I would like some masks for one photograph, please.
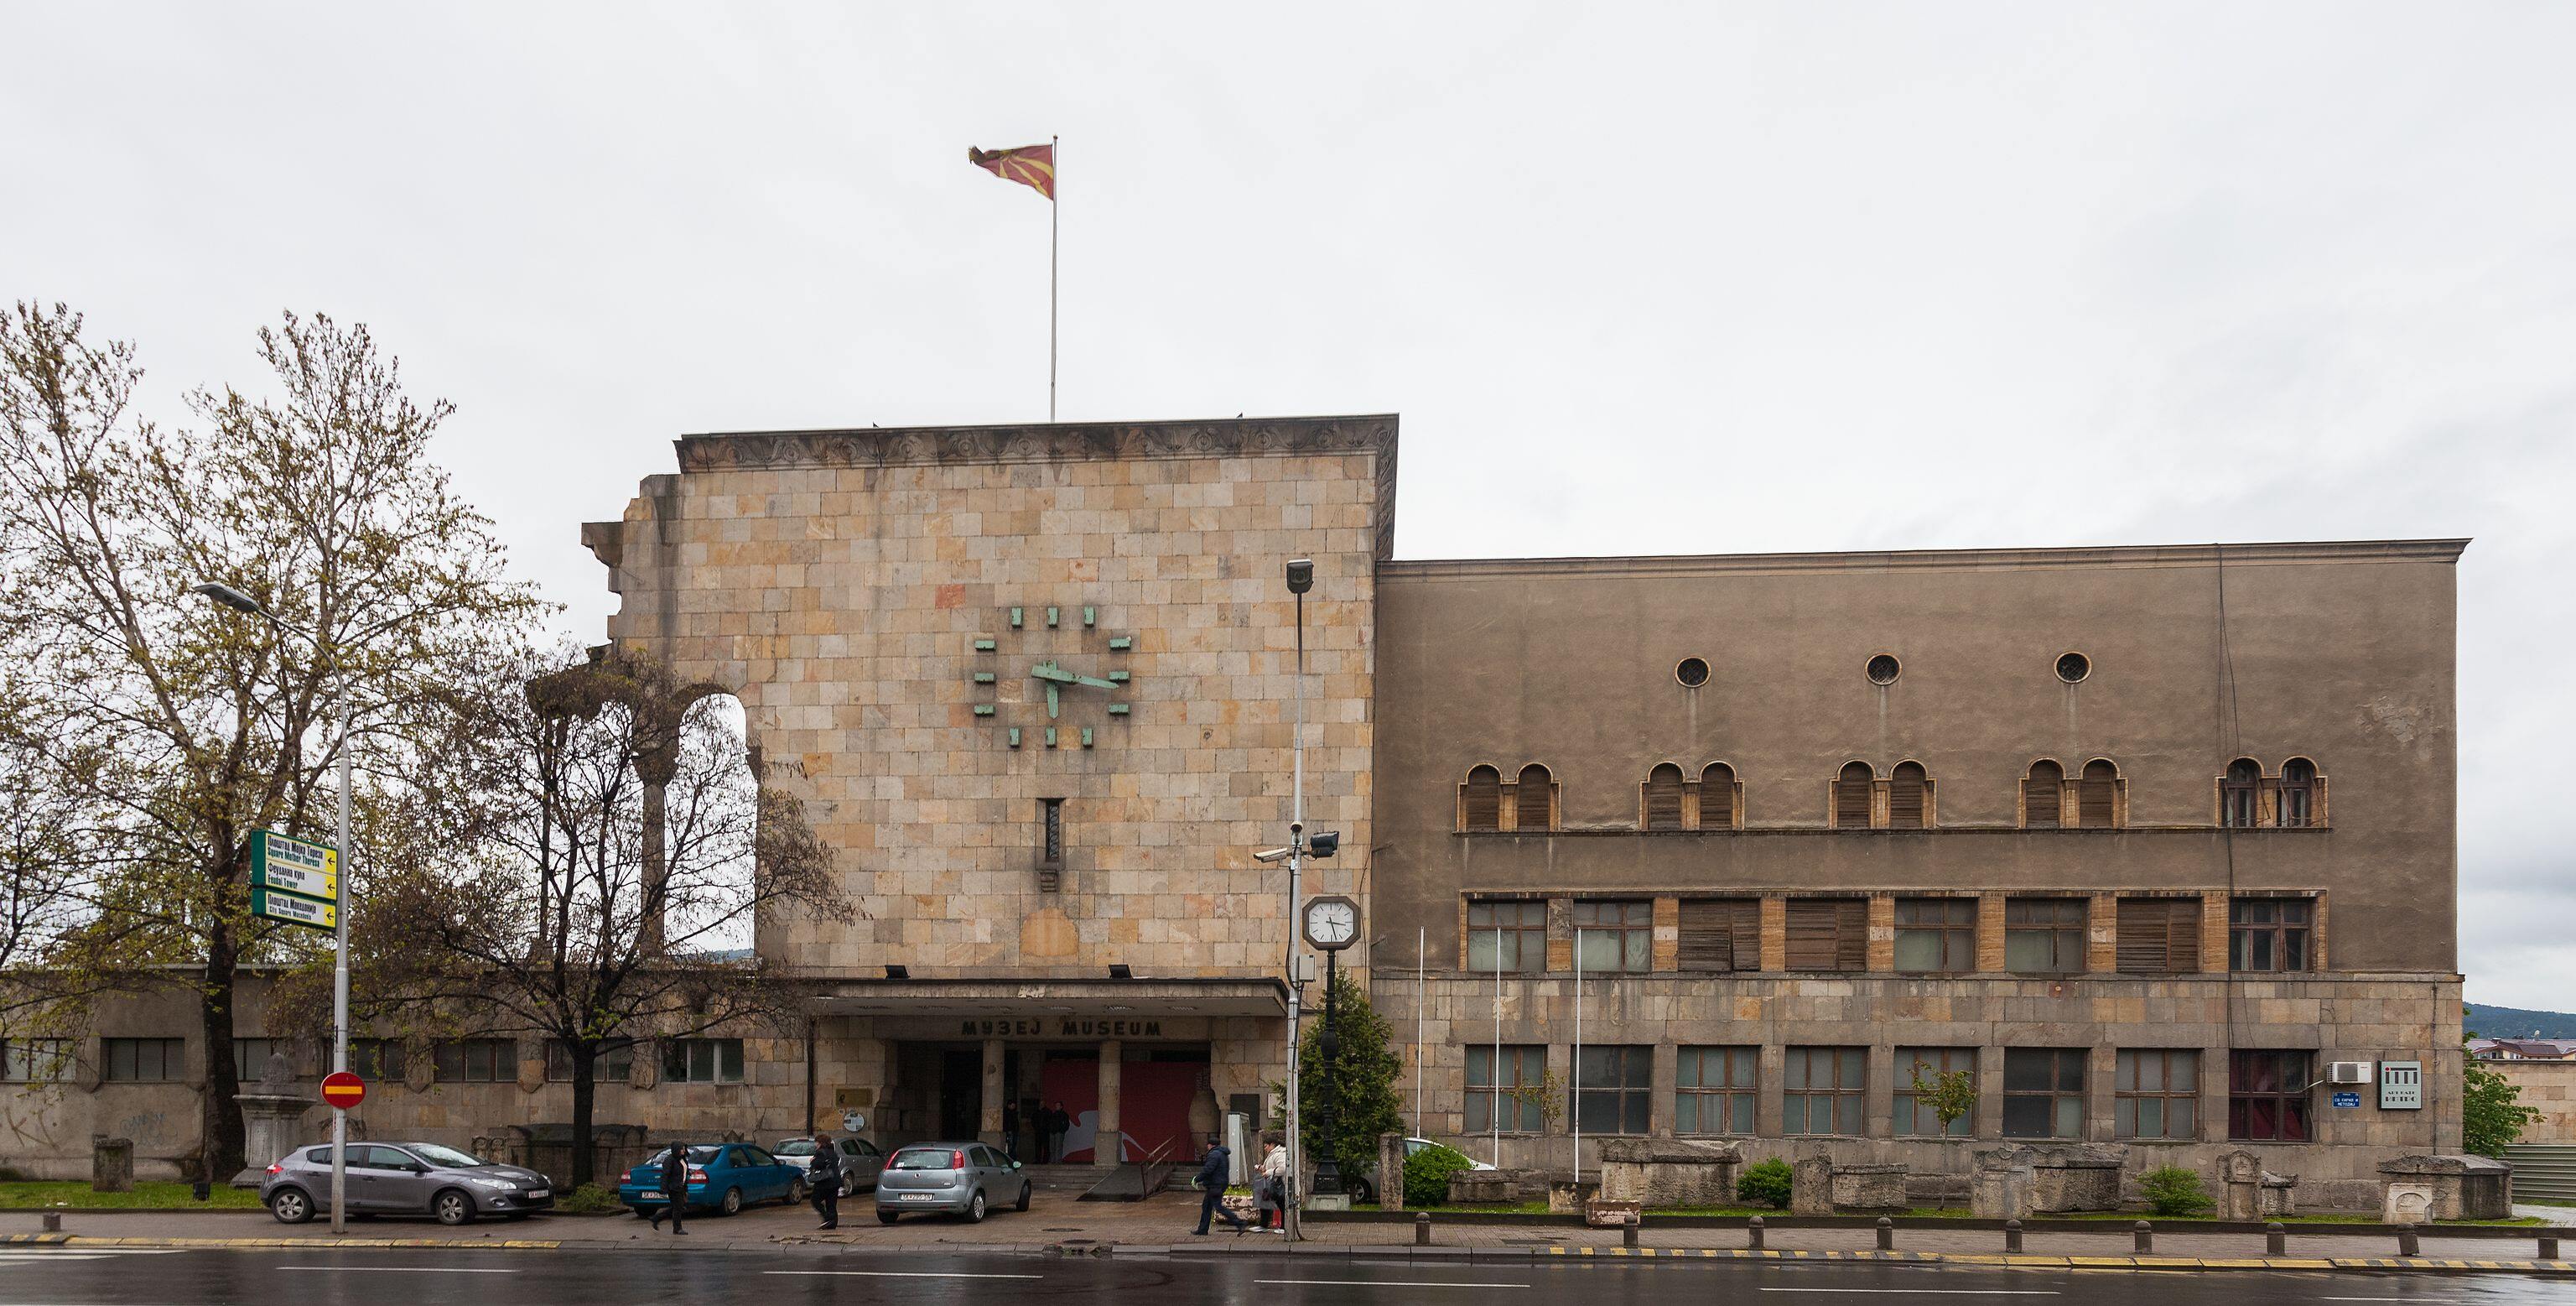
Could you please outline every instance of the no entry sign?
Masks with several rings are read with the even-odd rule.
[[[365,1095],[365,1085],[361,1077],[352,1072],[340,1071],[326,1076],[321,1082],[321,1093],[327,1104],[336,1109],[345,1110],[359,1106]]]

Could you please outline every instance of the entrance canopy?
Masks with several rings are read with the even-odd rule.
[[[1114,1027],[1128,1021],[1173,1018],[1256,1017],[1285,1018],[1288,988],[1277,979],[913,979],[843,979],[826,985],[817,1005],[826,1016],[914,1017],[942,1016],[1012,1022],[994,1035],[1078,1038],[1121,1037]]]

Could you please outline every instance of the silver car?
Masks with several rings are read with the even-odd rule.
[[[483,1214],[515,1218],[552,1209],[554,1197],[549,1177],[527,1168],[497,1164],[439,1144],[422,1142],[350,1143],[344,1182],[350,1214],[428,1214],[449,1225],[462,1225]],[[298,1225],[330,1209],[332,1148],[327,1145],[297,1149],[269,1167],[260,1191],[262,1202],[279,1222]]]
[[[981,1221],[994,1202],[1008,1199],[1017,1211],[1028,1211],[1033,1188],[1020,1163],[984,1144],[973,1142],[935,1142],[904,1146],[890,1156],[877,1178],[876,1201],[879,1222],[893,1225],[904,1212],[932,1212],[963,1215],[970,1221]]]
[[[843,1194],[852,1194],[874,1188],[886,1160],[885,1154],[866,1140],[845,1137],[833,1140],[835,1151],[839,1154]],[[803,1166],[810,1179],[819,1150],[811,1137],[782,1139],[771,1151],[779,1161]]]

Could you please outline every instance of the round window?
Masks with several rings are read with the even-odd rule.
[[[1892,655],[1880,654],[1871,658],[1866,665],[1866,673],[1869,680],[1875,684],[1882,686],[1890,685],[1898,678],[1900,667],[1898,659]]]
[[[1675,669],[1675,677],[1683,686],[1696,688],[1705,684],[1709,677],[1709,666],[1704,660],[1696,657],[1691,657],[1680,660]]]
[[[2061,655],[2056,664],[2056,673],[2059,679],[2070,684],[2081,682],[2089,675],[2090,667],[2089,660],[2083,653],[2070,651]]]

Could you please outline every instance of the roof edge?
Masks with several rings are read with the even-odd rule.
[[[1378,567],[1380,578],[1420,578],[1559,575],[1702,575],[1826,571],[1981,570],[2095,566],[2128,567],[2390,562],[2397,561],[2456,563],[2472,539],[2446,539],[2280,542],[1828,552],[1386,561]]]

